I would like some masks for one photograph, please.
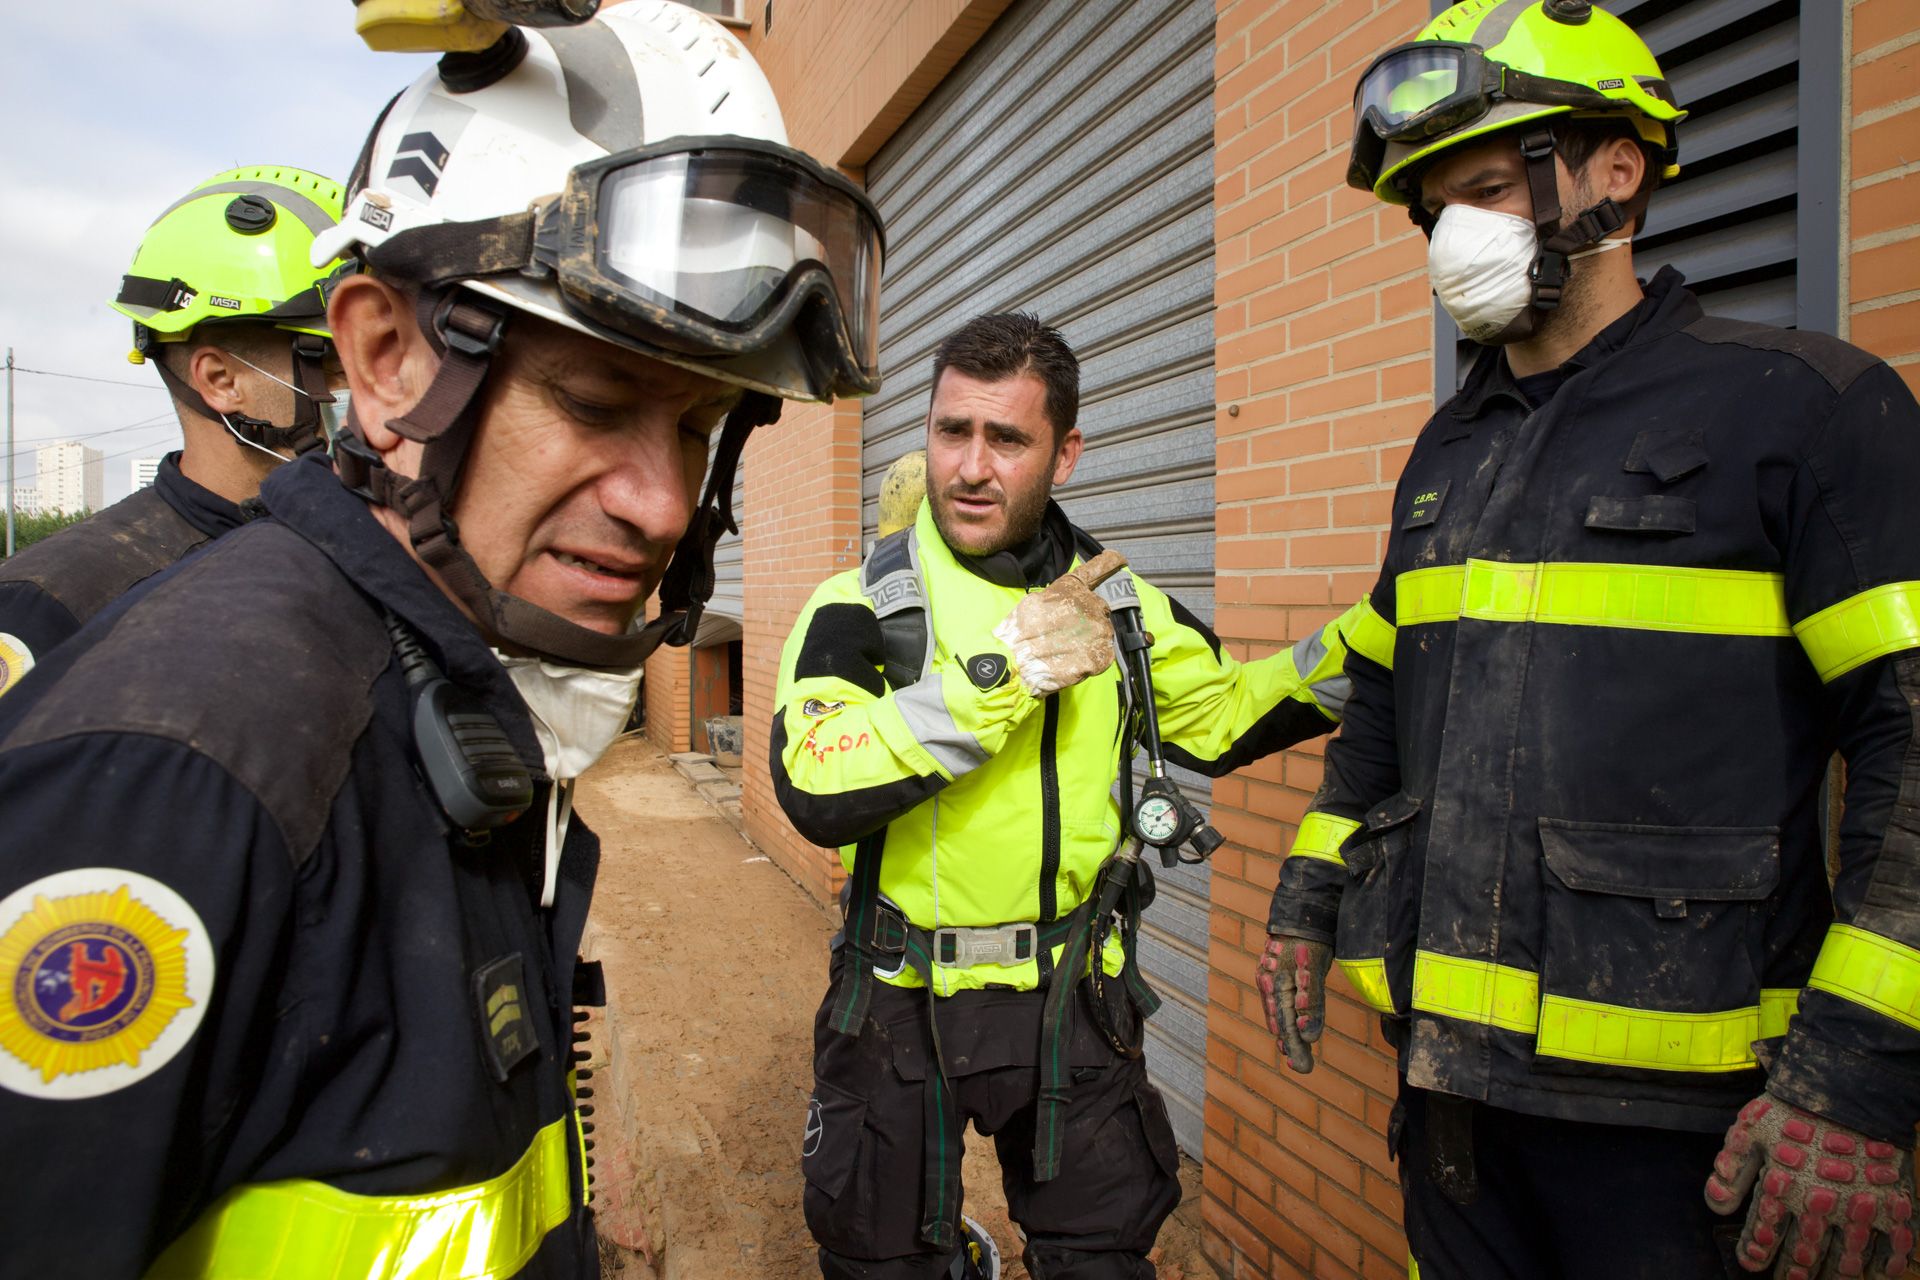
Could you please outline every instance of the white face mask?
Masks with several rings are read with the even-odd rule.
[[[1465,204],[1449,204],[1442,211],[1433,230],[1428,252],[1430,283],[1441,304],[1468,338],[1483,343],[1514,341],[1530,334],[1532,325],[1516,326],[1519,331],[1510,333],[1510,327],[1529,307],[1533,295],[1529,272],[1539,248],[1534,223],[1525,218]]]
[[[542,907],[553,904],[560,855],[570,820],[573,781],[600,759],[625,727],[638,695],[643,668],[605,671],[560,665],[528,657],[510,657],[494,651],[528,707],[547,771],[555,781],[549,796]]]

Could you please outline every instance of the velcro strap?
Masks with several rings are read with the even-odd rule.
[[[121,290],[115,301],[119,304],[151,308],[165,312],[180,310],[192,304],[196,295],[192,288],[177,278],[162,280],[128,274],[124,276]]]
[[[365,251],[366,260],[376,269],[428,289],[479,276],[517,272],[532,261],[535,221],[533,213],[524,212],[487,219],[441,223],[403,230]]]

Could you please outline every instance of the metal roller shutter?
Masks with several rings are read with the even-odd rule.
[[[1649,44],[1690,116],[1680,124],[1681,175],[1655,195],[1646,233],[1635,241],[1635,266],[1644,279],[1667,263],[1681,270],[1709,313],[1777,325],[1834,331],[1838,319],[1841,21],[1839,6],[1802,0],[1605,0],[1602,6],[1632,25]],[[1463,339],[1436,305],[1437,389],[1458,386],[1479,348]]]
[[[695,647],[740,640],[742,636],[743,610],[743,548],[740,534],[724,533],[716,545],[714,554],[715,588],[696,633]],[[744,460],[736,474],[731,501],[734,518],[739,521],[744,507]],[[713,443],[717,446],[719,434],[716,430]]]
[[[1017,0],[868,166],[867,182],[889,228],[881,323],[883,390],[863,406],[863,519],[871,539],[881,479],[896,457],[923,444],[934,346],[958,321],[992,310],[1029,309],[1062,329],[1082,361],[1081,426],[1088,444],[1072,482],[1057,494],[1070,516],[1210,623],[1213,615],[1213,0],[1144,0],[1116,7]],[[1198,1157],[1203,1131],[1208,880],[1205,867],[1162,874],[1159,899],[1148,914],[1141,962],[1167,1004],[1148,1026],[1149,1069],[1165,1091],[1181,1145]],[[1182,776],[1204,801],[1206,780]]]

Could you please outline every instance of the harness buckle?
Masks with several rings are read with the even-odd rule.
[[[933,964],[945,968],[969,968],[979,964],[1016,965],[1037,958],[1039,926],[1029,921],[988,927],[944,927],[933,931]]]

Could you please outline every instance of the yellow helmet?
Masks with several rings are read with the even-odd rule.
[[[926,455],[924,450],[913,450],[897,459],[890,467],[882,483],[879,497],[878,534],[882,537],[913,524],[917,518],[919,506],[926,495]]]
[[[1676,125],[1685,116],[1650,49],[1624,21],[1585,0],[1463,0],[1436,17],[1412,40],[1377,57],[1360,78],[1354,97],[1355,127],[1347,182],[1391,204],[1414,204],[1411,181],[1426,162],[1445,150],[1524,123],[1561,115],[1625,120],[1659,155],[1664,178],[1678,175]]]

